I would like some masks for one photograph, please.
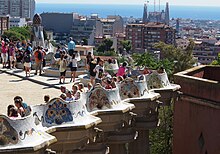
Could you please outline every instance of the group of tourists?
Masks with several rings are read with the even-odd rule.
[[[55,62],[59,65],[60,79],[60,84],[65,83],[66,73],[67,70],[69,66],[69,68],[71,71],[71,77],[70,82],[75,82],[77,67],[78,67],[77,62],[81,60],[80,55],[79,53],[74,51],[75,47],[75,43],[71,37],[70,40],[68,44],[68,48],[67,49],[63,47],[58,46],[55,54],[54,57]]]
[[[34,50],[33,51],[31,43],[23,41],[11,41],[7,38],[1,38],[1,59],[3,66],[3,68],[7,68],[12,69],[16,68],[16,63],[23,63],[25,71],[26,76],[30,76],[31,67],[34,61],[36,65],[36,69],[35,74],[36,76],[39,69],[39,74],[42,75],[42,67],[46,65],[45,61],[46,49],[43,49],[45,48],[39,46]]]

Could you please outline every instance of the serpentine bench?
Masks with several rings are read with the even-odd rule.
[[[74,150],[79,149],[83,147],[90,142],[94,141],[97,134],[94,127],[101,122],[101,119],[93,116],[88,113],[85,106],[85,96],[82,95],[81,99],[76,101],[70,102],[66,102],[58,98],[51,99],[48,104],[38,105],[32,107],[32,113],[27,117],[14,119],[10,119],[7,117],[2,115],[0,119],[1,121],[1,126],[0,139],[1,143],[0,148],[0,153],[44,153],[45,149],[48,148],[53,150],[57,152],[66,153],[70,153]]]

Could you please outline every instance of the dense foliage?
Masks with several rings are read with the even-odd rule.
[[[168,45],[162,42],[155,44],[154,48],[155,48],[161,52],[161,57],[162,59],[166,59],[173,63],[174,67],[170,69],[172,69],[173,73],[179,72],[190,68],[196,63],[196,61],[193,56],[194,41],[190,40],[190,43],[186,49],[184,50],[180,48],[176,48],[176,47],[172,45]]]
[[[9,39],[14,41],[21,40],[29,40],[31,37],[31,28],[27,26],[28,27],[14,27],[10,29],[9,30],[4,32],[3,37],[5,37],[9,38]]]
[[[220,53],[219,53],[216,61],[215,59],[211,64],[212,65],[220,65]]]
[[[162,42],[157,43],[154,47],[158,50],[159,50],[161,54],[161,58],[160,60],[156,59],[152,53],[146,52],[142,54],[133,54],[133,56],[132,56],[137,66],[148,67],[151,69],[157,69],[162,66],[163,67],[164,67],[168,74],[169,75],[171,75],[180,71],[185,70],[192,67],[195,63],[196,62],[194,58],[193,57],[193,49],[194,45],[192,41],[191,41],[189,45],[186,49],[186,50],[179,49],[172,45],[168,45]]]
[[[118,55],[114,52],[116,51],[105,51],[107,52],[102,53],[104,52],[94,52],[94,55],[97,56],[116,56]]]
[[[113,41],[110,39],[106,39],[102,42],[104,43],[101,43],[97,49],[97,52],[102,52],[103,53],[108,51],[112,51],[115,49],[112,49]]]
[[[131,41],[127,40],[123,41],[121,43],[123,47],[126,51],[128,54],[131,49],[132,47]]]

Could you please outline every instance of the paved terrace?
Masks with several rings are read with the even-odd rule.
[[[19,69],[12,69],[14,70],[6,69],[2,69],[2,65],[0,65],[0,96],[1,103],[0,114],[6,114],[7,112],[7,106],[14,103],[13,100],[14,96],[19,95],[23,97],[24,101],[30,105],[42,104],[44,102],[43,99],[44,95],[50,95],[51,98],[57,97],[61,94],[59,89],[61,86],[65,86],[69,89],[72,89],[71,88],[74,83],[72,81],[70,84],[70,78],[66,78],[66,83],[64,84],[59,84],[59,78],[57,77],[48,77],[44,76],[34,75],[35,71],[36,70],[31,70],[31,77],[25,77],[25,73],[23,70]],[[76,83],[77,82],[81,81],[78,79],[76,79]]]

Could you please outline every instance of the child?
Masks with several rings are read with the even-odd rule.
[[[79,83],[78,86],[80,92],[85,92],[84,85],[83,83]]]
[[[49,95],[45,95],[44,97],[44,101],[46,104],[49,103],[50,97]]]

